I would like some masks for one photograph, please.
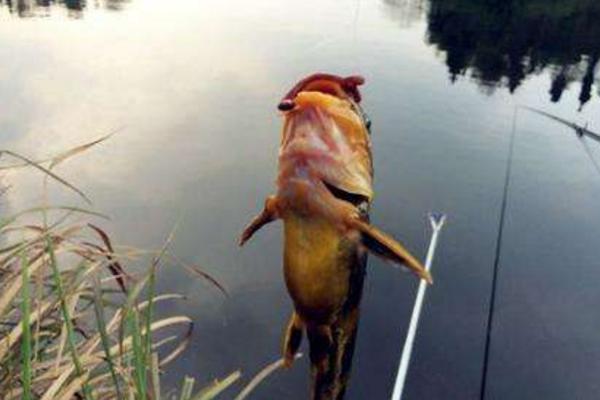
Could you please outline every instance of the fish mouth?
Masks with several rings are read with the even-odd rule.
[[[301,80],[286,94],[278,105],[278,109],[285,112],[294,109],[295,105],[295,96],[302,91],[318,91],[324,93],[330,94],[339,98],[348,98],[360,104],[361,96],[357,86],[364,84],[364,78],[359,75],[354,75],[345,77],[324,73],[315,73]]]
[[[356,207],[359,207],[364,204],[368,204],[369,199],[365,196],[360,194],[349,192],[333,185],[323,180],[321,181],[327,189],[334,197],[338,199],[349,203]]]

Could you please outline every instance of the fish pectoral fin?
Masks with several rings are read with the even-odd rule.
[[[260,229],[263,226],[279,218],[278,208],[277,206],[278,200],[276,196],[272,195],[267,197],[264,207],[261,213],[258,215],[247,225],[242,234],[239,241],[239,245],[241,246],[248,240],[252,237],[254,233]]]
[[[288,368],[292,366],[294,360],[301,343],[303,334],[304,324],[296,312],[294,312],[291,317],[286,329],[283,344],[283,351],[284,367]]]
[[[432,278],[430,274],[420,262],[407,250],[393,238],[366,222],[357,218],[353,218],[349,223],[351,227],[360,231],[362,235],[362,243],[369,251],[382,258],[397,263],[402,264],[409,268],[415,274],[429,283],[432,284]]]

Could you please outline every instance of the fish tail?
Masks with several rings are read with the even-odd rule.
[[[311,376],[311,400],[343,400],[349,380],[356,338],[358,314],[339,321],[331,326],[322,326],[307,329],[307,334],[310,344]]]
[[[337,399],[336,393],[337,391],[336,379],[337,371],[336,359],[337,347],[333,339],[333,333],[329,326],[313,328],[308,328],[307,334],[310,344],[311,378],[311,400],[332,400]]]

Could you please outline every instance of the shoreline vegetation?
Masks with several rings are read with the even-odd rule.
[[[170,233],[159,251],[149,251],[113,245],[109,234],[94,222],[106,217],[87,208],[45,205],[0,217],[0,398],[32,400],[76,399],[95,400],[118,399],[153,400],[165,399],[202,400],[214,399],[241,379],[241,372],[237,371],[203,388],[195,389],[195,379],[188,376],[183,377],[181,387],[164,391],[160,384],[160,373],[186,349],[191,337],[194,322],[186,315],[157,316],[156,305],[185,299],[180,293],[156,293],[157,271],[161,264],[171,263],[180,265],[193,275],[208,281],[226,295],[225,289],[212,277],[197,267],[183,264],[168,251],[175,232]],[[77,147],[49,159],[34,161],[10,151],[0,151],[0,173],[23,168],[36,170],[44,176],[43,192],[45,197],[47,185],[51,180],[80,196],[89,206],[91,202],[81,190],[54,172],[56,166],[107,139],[110,135]],[[279,360],[260,371],[245,387],[237,389],[237,400],[242,400],[269,374],[282,366]],[[141,273],[130,274],[125,264],[142,261],[146,266]]]

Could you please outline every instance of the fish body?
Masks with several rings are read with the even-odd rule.
[[[373,177],[369,124],[359,104],[361,100],[358,88],[364,81],[361,77],[353,76],[345,78],[327,74],[314,74],[300,81],[280,102],[279,109],[283,111],[284,123],[281,137],[276,194],[268,197],[263,210],[246,228],[241,239],[242,244],[265,224],[280,218],[284,224],[284,274],[287,288],[294,304],[294,310],[285,334],[283,351],[287,366],[291,364],[305,331],[309,339],[312,381],[311,398],[315,400],[342,399],[348,382],[359,316],[359,307],[366,266],[367,251],[372,252],[391,261],[404,264],[422,278],[431,281],[429,274],[417,260],[393,239],[368,223],[368,214],[373,195],[372,185]]]
[[[350,232],[341,236],[337,227],[324,218],[307,218],[293,214],[284,219],[284,274],[287,287],[294,304],[294,311],[284,342],[284,356],[289,363],[296,352],[299,341],[289,340],[295,335],[301,338],[302,328],[306,331],[310,344],[311,373],[312,377],[311,399],[342,399],[348,382],[359,317],[359,307],[365,273],[367,253],[359,244],[358,232]]]

